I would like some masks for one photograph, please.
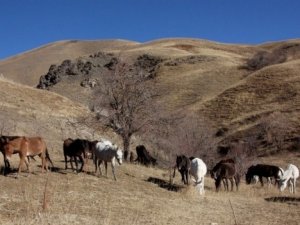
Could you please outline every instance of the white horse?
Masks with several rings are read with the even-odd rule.
[[[279,181],[279,187],[280,191],[283,191],[287,186],[287,182],[289,182],[289,187],[290,193],[295,193],[296,191],[296,181],[299,176],[299,170],[295,165],[291,164],[290,163],[287,167],[287,170],[285,170],[283,175]]]
[[[97,143],[94,152],[94,153],[95,175],[97,172],[97,170],[99,166],[100,173],[102,176],[101,163],[104,161],[106,175],[107,177],[107,162],[111,162],[113,177],[114,175],[114,180],[116,180],[115,173],[115,169],[116,161],[115,163],[116,159],[119,165],[122,165],[123,151],[117,147],[118,146],[112,144],[111,142],[106,140],[102,140]]]
[[[191,164],[190,175],[192,176],[193,180],[195,183],[196,187],[198,190],[200,194],[200,195],[204,194],[204,178],[207,172],[207,167],[205,163],[200,159],[199,158],[195,158],[191,160]]]

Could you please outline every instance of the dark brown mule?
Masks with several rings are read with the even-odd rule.
[[[187,156],[183,155],[177,155],[176,158],[176,165],[174,167],[173,179],[175,177],[175,173],[176,169],[177,168],[180,173],[182,178],[182,182],[187,185],[189,184],[189,174],[191,167],[191,161]]]
[[[65,161],[65,169],[68,169],[67,162],[67,157],[69,157],[72,170],[74,171],[73,163],[73,159],[75,161],[76,171],[77,172],[81,172],[84,168],[84,167],[88,162],[88,158],[90,158],[93,156],[89,156],[94,152],[95,144],[96,146],[96,141],[91,141],[84,139],[76,139],[74,140],[70,138],[64,140],[63,146],[63,150]],[[81,161],[81,167],[78,171],[78,165],[77,158]]]
[[[40,137],[34,137],[14,136],[0,136],[0,147],[4,157],[5,171],[5,176],[10,169],[10,165],[9,161],[10,157],[14,154],[19,154],[20,160],[18,168],[18,172],[17,177],[21,171],[22,166],[25,162],[28,172],[30,172],[29,163],[27,157],[31,156],[35,156],[37,155],[41,158],[42,162],[42,173],[44,170],[48,171],[47,160],[53,165],[48,153],[45,141]]]
[[[216,173],[219,168],[221,164],[226,163],[230,163],[235,164],[235,160],[231,158],[226,158],[228,159],[223,159],[218,162],[213,168],[210,172],[211,176],[211,179],[212,177],[215,181],[217,178],[217,177]],[[222,179],[225,190],[229,191],[228,190],[228,179],[224,178],[225,179]]]
[[[237,172],[235,165],[236,164],[230,163],[220,163],[216,169],[215,167],[215,174],[214,172],[215,181],[216,191],[219,191],[220,187],[221,181],[225,179],[226,183],[225,189],[229,190],[228,189],[228,182],[227,180],[229,179],[231,183],[231,191],[233,191],[233,182],[235,181],[236,186],[236,190],[238,190],[238,188],[240,181],[240,176]]]

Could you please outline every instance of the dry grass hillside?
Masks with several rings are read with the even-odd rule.
[[[117,181],[113,180],[109,166],[108,178],[94,176],[92,162],[90,162],[86,173],[75,174],[68,170],[64,170],[62,147],[63,140],[68,137],[94,139],[105,136],[120,144],[120,139],[112,133],[101,130],[95,131],[90,125],[79,123],[79,118],[93,118],[88,107],[94,90],[79,85],[85,79],[84,75],[64,76],[59,83],[49,87],[49,91],[34,88],[39,82],[40,76],[45,75],[52,64],[61,65],[64,60],[69,59],[71,63],[80,61],[102,65],[110,59],[92,56],[100,52],[136,60],[140,56],[147,55],[146,60],[155,60],[155,86],[161,94],[159,102],[167,112],[185,111],[185,115],[204,116],[212,121],[216,129],[224,129],[222,133],[217,137],[220,144],[242,140],[252,135],[256,138],[260,138],[259,122],[274,112],[279,112],[292,123],[294,128],[285,139],[290,142],[299,136],[300,114],[300,73],[300,40],[292,40],[253,46],[226,44],[194,39],[163,39],[141,44],[128,41],[65,41],[53,43],[13,57],[0,61],[0,134],[13,135],[42,136],[46,139],[56,170],[47,174],[40,174],[40,159],[31,163],[33,174],[22,173],[19,179],[14,179],[13,173],[6,177],[1,174],[0,215],[1,224],[197,224],[299,224],[300,216],[299,204],[300,200],[299,187],[297,194],[281,193],[274,187],[269,188],[256,185],[246,185],[243,177],[239,192],[215,192],[213,180],[207,176],[205,186],[206,192],[204,196],[199,196],[193,186],[183,188],[177,172],[174,189],[178,192],[169,190],[169,171],[161,168],[149,168],[139,165],[126,163],[116,168]],[[299,148],[292,152],[285,151],[276,155],[260,157],[256,161],[278,165],[285,169],[288,162],[300,166]],[[98,78],[100,72],[95,69],[89,74],[89,78]],[[16,168],[19,161],[15,154],[12,158],[12,166]],[[261,144],[260,149],[267,150],[271,145]],[[0,156],[0,166],[4,162]]]
[[[87,108],[60,95],[51,92],[47,92],[33,88],[1,78],[0,81],[0,91],[1,99],[0,108],[1,112],[0,117],[0,123],[1,135],[40,136],[45,138],[51,152],[55,153],[54,157],[58,156],[61,157],[62,151],[62,144],[63,140],[69,137],[75,138],[79,137],[91,139],[95,138],[99,138],[99,133],[81,123],[77,119],[83,117],[87,118],[93,116]],[[102,132],[102,136],[112,136],[110,134]]]
[[[254,46],[246,45],[225,44],[196,39],[163,39],[141,44],[127,41],[73,41],[57,42],[0,62],[0,71],[4,76],[16,82],[36,86],[39,82],[39,77],[46,74],[51,64],[61,65],[66,58],[76,65],[76,62],[90,63],[94,69],[87,75],[81,74],[64,76],[59,83],[53,85],[49,89],[72,100],[88,106],[92,105],[93,97],[93,90],[85,88],[80,85],[85,79],[101,80],[101,75],[107,59],[103,54],[113,54],[116,58],[120,55],[128,59],[135,60],[144,55],[160,60],[155,67],[155,85],[161,96],[159,101],[163,108],[170,112],[178,110],[184,110],[186,115],[204,115],[214,122],[216,129],[224,129],[228,131],[221,138],[224,143],[239,137],[248,136],[256,130],[260,121],[274,112],[278,111],[292,119],[295,127],[299,127],[299,79],[300,40],[291,40]],[[298,128],[287,139],[292,139],[298,136]]]
[[[205,195],[200,197],[193,186],[183,187],[179,178],[178,172],[172,189],[168,190],[168,170],[156,169],[133,164],[123,164],[115,169],[118,181],[114,181],[109,166],[108,178],[103,176],[97,177],[92,172],[76,174],[63,169],[47,174],[41,174],[38,161],[31,164],[32,169],[35,173],[28,176],[25,172],[16,180],[12,175],[7,177],[0,176],[1,185],[0,206],[1,225],[12,224],[104,224],[174,224],[229,225],[233,224],[250,225],[272,224],[277,225],[299,225],[300,213],[299,205],[300,203],[299,186],[297,195],[288,194],[288,189],[281,193],[275,187],[263,188],[258,185],[246,185],[243,180],[238,192],[215,192],[213,180],[209,177],[205,177]],[[64,168],[64,164],[60,161],[55,161],[55,167]],[[266,158],[265,162],[274,162],[272,158]],[[284,161],[277,161],[278,165],[286,165]],[[93,171],[91,163],[88,170]],[[296,162],[299,166],[299,157]]]
[[[90,63],[92,68],[87,75],[75,72],[74,75],[64,75],[58,83],[48,88],[52,91],[89,107],[92,105],[94,94],[92,89],[80,86],[86,78],[100,80],[106,63],[110,63],[109,58],[121,56],[132,60],[137,60],[142,56],[148,56],[141,61],[147,66],[148,60],[157,60],[155,67],[155,85],[160,95],[159,101],[164,110],[171,112],[178,110],[185,111],[185,115],[202,115],[214,122],[215,129],[227,130],[219,139],[223,143],[255,133],[260,121],[274,112],[280,112],[292,121],[296,129],[289,135],[288,139],[298,138],[299,128],[299,89],[300,43],[298,39],[258,45],[247,45],[225,44],[197,39],[163,39],[144,43],[117,40],[105,41],[65,41],[53,43],[13,57],[0,61],[0,75],[15,82],[31,86],[39,85],[40,76],[45,75],[52,64],[56,64],[58,69],[67,59],[76,66],[80,63],[84,65]]]

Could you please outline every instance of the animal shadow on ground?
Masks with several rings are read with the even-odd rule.
[[[63,174],[68,174],[61,169],[62,168],[56,167],[51,167],[49,170],[49,172],[53,172]],[[9,178],[12,175],[16,175],[14,174],[18,172],[18,169],[16,168],[10,168],[7,175]],[[0,175],[4,175],[5,169],[4,165],[3,167],[2,165],[0,168]],[[30,171],[30,174],[34,174],[36,175],[37,173],[32,171],[31,173]],[[41,165],[36,166],[40,168],[41,168]],[[23,172],[26,173],[28,172]]]
[[[151,177],[150,177],[145,181],[150,182],[156,184],[160,187],[165,189],[169,191],[172,191],[177,192],[184,188],[185,187],[174,184],[170,184],[169,182],[166,182],[166,181],[159,178]]]
[[[16,168],[10,168],[5,174],[5,167],[1,166],[0,169],[0,174],[6,177],[11,178],[16,178],[16,174],[18,173],[18,169]],[[27,172],[24,173],[23,172],[21,176],[28,177],[29,173]],[[34,172],[29,172],[31,173],[29,174],[36,175],[36,173]]]
[[[14,173],[18,172],[17,168],[10,168],[8,172],[8,174],[13,173]],[[0,174],[3,175],[5,174],[5,168],[6,167],[2,166],[0,168]]]
[[[298,197],[293,197],[283,196],[279,196],[277,197],[273,197],[265,198],[266,201],[270,202],[274,202],[285,203],[291,205],[299,205],[300,203],[300,198]]]
[[[53,172],[63,174],[68,174],[64,171],[66,170],[58,167],[52,166],[54,167],[50,167],[49,170],[49,172]],[[40,168],[41,168],[41,165],[36,166]]]

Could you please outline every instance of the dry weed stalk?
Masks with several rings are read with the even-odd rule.
[[[49,199],[48,184],[49,178],[48,174],[47,174],[45,186],[43,194],[43,202],[42,207],[43,211],[46,211],[48,209],[49,205]]]
[[[235,213],[235,212],[232,205],[230,198],[229,200],[230,206],[233,213],[235,224],[235,225],[239,224],[237,223],[237,219]]]

